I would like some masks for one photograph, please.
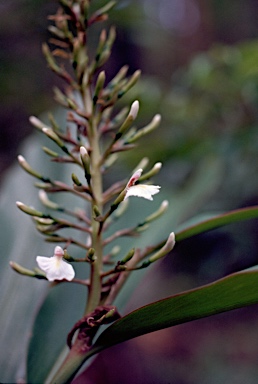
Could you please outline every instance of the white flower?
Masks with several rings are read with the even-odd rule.
[[[153,195],[154,195],[158,193],[160,188],[160,186],[153,185],[139,184],[135,185],[136,182],[140,177],[142,173],[142,169],[138,169],[132,176],[126,186],[126,193],[124,199],[126,199],[130,196],[135,196],[142,197],[149,200],[153,200],[152,194]]]
[[[60,246],[56,246],[54,252],[54,256],[52,257],[48,257],[38,256],[37,255],[36,260],[41,270],[42,269],[46,274],[46,276],[49,281],[60,280],[66,279],[66,280],[70,281],[74,278],[75,274],[74,270],[71,264],[70,264],[63,260],[64,251],[63,250]]]

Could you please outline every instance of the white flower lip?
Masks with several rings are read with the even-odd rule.
[[[73,280],[75,273],[73,268],[71,264],[67,263],[66,261],[62,259],[64,253],[63,249],[59,246],[56,246],[54,252],[54,256],[50,257],[38,256],[37,255],[36,260],[41,270],[43,270],[46,274],[46,278],[50,281],[58,280],[62,280],[65,279],[69,281]]]
[[[142,173],[142,169],[138,169],[132,176],[127,184],[126,188],[126,192],[127,191],[125,195],[124,200],[128,198],[129,196],[133,196],[142,197],[148,200],[153,200],[152,196],[158,193],[161,187],[159,186],[153,185],[139,184],[135,185],[136,182],[140,177]]]

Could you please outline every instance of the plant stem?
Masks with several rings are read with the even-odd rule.
[[[76,348],[77,341],[76,341],[72,349],[67,356],[62,365],[58,371],[54,376],[54,377],[49,380],[47,378],[46,383],[47,384],[67,384],[71,382],[71,381],[79,370],[86,359],[90,357],[91,353],[92,352],[86,352],[83,354],[79,354]],[[92,356],[95,352],[96,354],[95,349],[92,353]]]
[[[99,213],[102,214],[103,208],[103,197],[102,199],[103,192],[102,177],[100,165],[101,158],[101,154],[99,142],[99,136],[97,128],[97,118],[93,116],[91,120],[89,136],[90,145],[92,150],[91,153],[91,186],[93,194],[92,205],[92,247],[95,251],[96,260],[93,261],[91,265],[91,283],[89,289],[89,293],[85,313],[86,314],[91,312],[99,305],[101,292],[101,275],[103,251],[102,238],[102,234],[99,230],[100,223],[96,221],[93,207],[97,205]]]

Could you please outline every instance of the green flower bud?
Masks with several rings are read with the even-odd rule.
[[[64,147],[64,143],[63,142],[54,131],[50,128],[44,127],[42,130],[43,133],[45,134],[52,140],[60,147],[62,148]]]
[[[160,123],[161,119],[161,117],[158,113],[157,115],[155,115],[150,123],[141,129],[137,131],[133,136],[128,139],[126,143],[130,144],[133,143],[142,137],[156,129]]]
[[[59,207],[60,206],[56,203],[48,199],[47,193],[44,190],[40,190],[39,193],[39,198],[42,203],[42,204],[51,209],[57,210]]]
[[[16,204],[19,209],[29,215],[38,217],[42,217],[43,218],[47,216],[44,213],[37,210],[32,207],[30,207],[26,205],[21,202],[17,201]]]
[[[149,258],[149,260],[151,263],[156,261],[166,255],[174,248],[175,242],[175,235],[173,231],[169,236],[165,244],[162,248]]]
[[[18,157],[18,161],[21,166],[26,172],[35,177],[41,180],[43,179],[43,176],[32,168],[25,159],[22,155],[19,155]]]

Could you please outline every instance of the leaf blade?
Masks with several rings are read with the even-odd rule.
[[[189,226],[183,229],[176,232],[176,241],[180,241],[198,234],[230,224],[237,222],[251,219],[258,218],[258,206],[251,206],[253,207],[243,208],[239,209],[230,211],[226,213],[221,214],[211,218]]]
[[[98,352],[111,346],[145,334],[190,321],[195,320],[250,305],[258,302],[258,271],[254,270],[235,273],[207,285],[164,299],[143,307],[130,313],[111,325],[99,336],[90,352],[90,356]]]

